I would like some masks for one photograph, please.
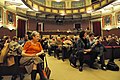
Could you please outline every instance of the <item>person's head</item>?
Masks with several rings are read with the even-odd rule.
[[[13,36],[12,40],[17,42],[18,40],[17,36]]]
[[[90,33],[89,36],[90,40],[94,40],[94,33]]]
[[[86,38],[87,36],[87,32],[83,31],[81,31],[80,34],[80,38]]]
[[[103,40],[101,36],[97,36],[96,40],[97,39],[99,42],[103,42],[101,41]]]
[[[36,41],[35,42],[39,41],[40,37],[40,35],[37,31],[33,31],[31,34],[32,40]]]
[[[28,35],[26,33],[24,39],[27,40],[28,40]]]
[[[61,41],[61,38],[59,37],[57,37],[57,41]]]
[[[2,39],[5,44],[6,41],[9,42],[11,41],[10,36],[3,36],[3,39]]]
[[[66,38],[67,40],[71,40],[70,36],[67,36]]]
[[[109,42],[112,38],[112,36],[110,35],[108,35],[108,40]]]

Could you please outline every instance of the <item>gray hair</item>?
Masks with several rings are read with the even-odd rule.
[[[40,33],[36,31],[34,31],[31,33],[31,37],[35,36]]]

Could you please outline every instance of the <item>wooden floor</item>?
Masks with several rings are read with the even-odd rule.
[[[96,70],[92,69],[85,65],[84,64],[84,68],[83,72],[81,72],[77,69],[72,67],[69,65],[69,61],[67,60],[66,59],[64,63],[62,60],[58,60],[52,56],[47,56],[49,66],[52,71],[51,75],[50,80],[120,80],[120,71],[109,71],[111,70],[104,71],[100,69]],[[26,73],[24,80],[30,80],[30,75],[27,75]],[[10,80],[10,76],[5,77],[7,76],[5,76],[3,80]],[[117,58],[115,61],[120,67],[120,60],[119,62]],[[35,80],[39,80],[39,75],[37,75],[37,79]],[[19,79],[20,78],[16,79],[19,80]],[[107,61],[106,62],[107,64]]]

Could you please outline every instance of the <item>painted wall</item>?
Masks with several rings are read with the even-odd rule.
[[[71,30],[75,29],[74,28],[74,24],[76,23],[80,23],[81,22],[71,21],[67,22],[63,22],[63,24],[58,25],[60,24],[58,24],[54,21],[47,21],[45,22],[46,21],[42,22],[44,25],[44,31],[57,31],[59,29],[61,31],[66,31],[70,29]],[[28,30],[32,30],[30,31],[36,30],[37,22],[35,19],[29,19],[28,22]],[[81,27],[84,31],[88,26],[89,28],[90,23],[89,25],[89,20],[83,20],[81,23]],[[37,21],[40,22],[42,21]]]
[[[27,30],[30,31],[28,30],[32,31],[36,30],[37,22],[35,19],[28,19],[28,26]]]

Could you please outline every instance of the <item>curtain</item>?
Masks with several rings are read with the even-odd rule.
[[[97,36],[101,36],[101,22],[100,21],[97,21],[92,23],[93,25],[93,31],[96,37]]]

